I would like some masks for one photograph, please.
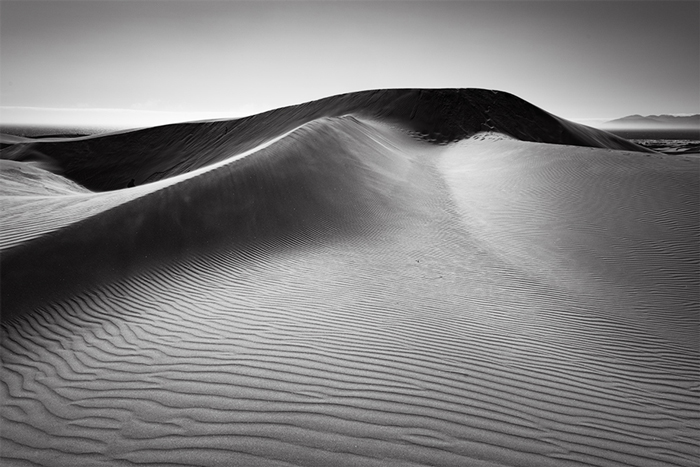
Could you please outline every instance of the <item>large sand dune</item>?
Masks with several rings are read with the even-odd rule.
[[[2,253],[2,458],[7,465],[276,465],[693,466],[699,458],[699,396],[700,185],[698,157],[655,154],[606,133],[566,122],[508,94],[477,90],[401,90],[349,94],[234,121],[183,124],[70,141],[18,142],[3,150],[0,233]]]

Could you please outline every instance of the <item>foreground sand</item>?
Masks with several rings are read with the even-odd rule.
[[[16,186],[2,197],[5,258],[4,282],[23,293],[5,293],[2,344],[2,455],[7,465],[343,465],[692,466],[698,457],[699,203],[698,159],[686,157],[519,141],[496,132],[483,132],[456,143],[437,145],[411,138],[402,127],[382,121],[348,116],[317,118],[273,142],[203,169],[133,188],[96,193],[22,162],[5,162],[16,169],[2,172]]]

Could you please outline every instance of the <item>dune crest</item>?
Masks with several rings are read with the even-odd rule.
[[[439,143],[458,141],[481,131],[497,131],[525,141],[649,151],[628,141],[608,133],[561,119],[509,93],[482,89],[398,89],[366,91],[340,95],[235,120],[184,123],[57,142],[36,142],[14,145],[2,152],[2,157],[18,160],[31,160],[41,157],[54,161],[65,176],[92,190],[99,191],[115,190],[126,187],[132,179],[138,185],[180,174],[224,160],[235,154],[251,149],[292,129],[320,118],[350,115],[392,122],[428,140]]]
[[[480,90],[390,90],[339,96],[234,121],[182,124],[99,137],[10,148],[11,160],[2,161],[2,313],[1,456],[8,465],[344,465],[693,466],[697,461],[700,257],[698,158],[651,153],[608,134],[565,122],[509,94]],[[54,173],[27,163],[38,155],[61,168]]]

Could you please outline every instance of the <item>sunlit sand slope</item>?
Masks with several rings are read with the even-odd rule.
[[[698,454],[699,351],[698,160],[686,157],[519,141],[497,132],[474,134],[460,142],[438,145],[411,136],[415,130],[392,120],[351,116],[315,118],[219,160],[154,183],[99,194],[24,162],[12,162],[3,204],[12,207],[9,232],[25,232],[6,241],[2,267],[2,457],[7,465],[380,466],[392,465],[499,466],[695,466]]]

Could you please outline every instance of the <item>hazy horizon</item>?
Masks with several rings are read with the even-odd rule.
[[[558,116],[591,125],[629,115],[700,114],[700,2],[525,2],[445,2],[441,1],[327,2],[163,2],[159,1],[41,2],[1,1],[0,121],[4,124],[91,125],[134,127],[180,121],[238,117],[347,92],[384,88],[487,88],[510,92]]]

